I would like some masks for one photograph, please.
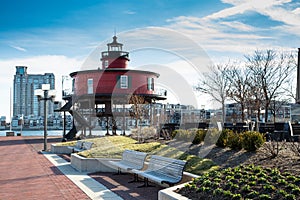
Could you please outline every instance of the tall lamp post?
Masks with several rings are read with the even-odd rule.
[[[50,90],[50,84],[42,84],[42,88],[40,89],[35,90],[35,94],[38,98],[38,102],[39,101],[43,100],[44,102],[44,147],[43,151],[47,151],[47,101],[49,100],[53,101],[54,97],[55,99],[56,91],[54,90]]]

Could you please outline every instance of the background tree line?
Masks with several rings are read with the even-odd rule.
[[[242,62],[231,62],[209,66],[209,71],[205,73],[196,88],[199,91],[210,95],[214,100],[222,105],[222,121],[225,122],[225,103],[230,101],[239,104],[241,111],[241,121],[245,121],[248,116],[255,116],[258,120],[262,110],[264,110],[264,120],[268,122],[268,110],[275,116],[276,110],[280,106],[277,102],[281,102],[285,103],[295,98],[296,90],[293,83],[296,75],[297,63],[295,53],[279,52],[272,50],[256,50],[253,54],[245,56],[245,60]]]

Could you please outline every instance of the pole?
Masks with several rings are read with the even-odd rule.
[[[44,151],[47,151],[47,104],[48,94],[48,90],[45,90],[44,93]]]
[[[11,104],[13,103],[11,102],[12,100],[11,87],[10,89],[10,131],[12,131],[12,105]]]
[[[121,135],[125,136],[126,135],[125,130],[125,118],[126,120],[125,115],[125,103],[123,103],[123,134]]]
[[[63,126],[63,138],[65,138],[66,134],[66,111],[62,112],[64,113]]]

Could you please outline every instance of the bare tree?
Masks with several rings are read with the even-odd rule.
[[[248,71],[239,63],[235,63],[230,65],[230,66],[225,72],[226,77],[229,81],[229,86],[227,89],[227,94],[229,98],[230,98],[240,105],[241,109],[241,120],[244,121],[245,119],[245,109],[248,108],[247,106],[249,98],[250,98],[249,75]]]
[[[273,121],[275,124],[276,118],[276,113],[278,113],[278,112],[283,106],[284,105],[288,103],[289,101],[290,100],[285,98],[279,99],[278,100],[276,96],[273,101],[272,99],[269,109],[271,112],[273,116]],[[284,95],[283,97],[285,97]]]
[[[208,94],[217,102],[221,104],[222,108],[222,123],[226,122],[225,121],[225,114],[226,116],[225,109],[225,101],[227,97],[227,92],[229,85],[229,81],[227,78],[225,71],[226,71],[228,67],[229,66],[220,64],[218,65],[209,66],[209,72],[205,73],[202,80],[200,80],[200,82],[197,87],[196,85],[196,90],[206,94]]]
[[[287,84],[285,84],[284,88],[285,94],[288,99],[293,101],[295,104],[297,101],[296,92],[297,86],[297,82],[295,82],[296,78],[296,69],[295,72],[289,80]]]
[[[248,112],[251,113],[252,118],[254,115],[256,118],[256,126],[258,129],[258,122],[260,121],[260,117],[262,105],[263,94],[262,89],[260,86],[260,82],[256,76],[252,76],[249,72],[249,80],[248,84],[249,90],[247,91],[248,95],[247,104],[248,108]]]
[[[135,118],[136,122],[136,126],[137,128],[140,122],[143,118],[145,111],[146,113],[144,104],[146,104],[146,102],[144,98],[144,97],[136,95],[132,95],[130,98],[130,103],[134,104],[133,105],[132,108],[132,113],[134,118]]]
[[[145,105],[147,102],[144,97],[136,95],[132,95],[130,98],[130,103],[132,103],[133,104],[132,109],[132,115],[135,119],[136,120],[136,124],[138,140],[140,143],[144,141],[144,139],[142,135],[141,123],[141,119],[142,121],[146,112],[147,114],[147,109]]]
[[[293,54],[281,53],[279,54],[272,50],[268,50],[264,51],[255,51],[253,55],[245,56],[247,60],[247,67],[252,77],[255,82],[251,82],[256,84],[259,88],[258,92],[261,92],[262,97],[261,101],[265,110],[265,121],[269,120],[268,119],[268,110],[270,106],[272,100],[277,96],[283,95],[282,94],[283,85],[288,82],[289,79],[293,73],[292,73],[296,66],[295,58],[294,58]]]

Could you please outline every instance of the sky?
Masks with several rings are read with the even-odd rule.
[[[140,0],[117,0],[111,1],[91,0],[87,1],[77,0],[29,0],[25,1],[13,0],[1,0],[0,15],[0,65],[1,69],[0,78],[1,87],[0,110],[0,116],[10,116],[10,91],[13,85],[13,79],[15,72],[15,66],[28,66],[28,73],[33,74],[54,73],[56,78],[57,100],[61,100],[61,90],[62,76],[67,76],[72,72],[84,69],[97,69],[100,62],[99,58],[100,52],[106,50],[106,45],[115,33],[118,37],[118,41],[124,44],[124,49],[130,53],[130,68],[148,69],[155,70],[162,74],[162,79],[171,75],[177,78],[173,82],[169,79],[161,84],[171,91],[177,100],[184,104],[189,94],[193,94],[197,105],[207,105],[205,101],[199,103],[200,96],[193,93],[191,89],[208,64],[241,59],[259,49],[272,49],[297,52],[300,39],[300,1],[296,0],[191,0],[154,0],[150,1]],[[187,89],[182,91],[180,85]]]

